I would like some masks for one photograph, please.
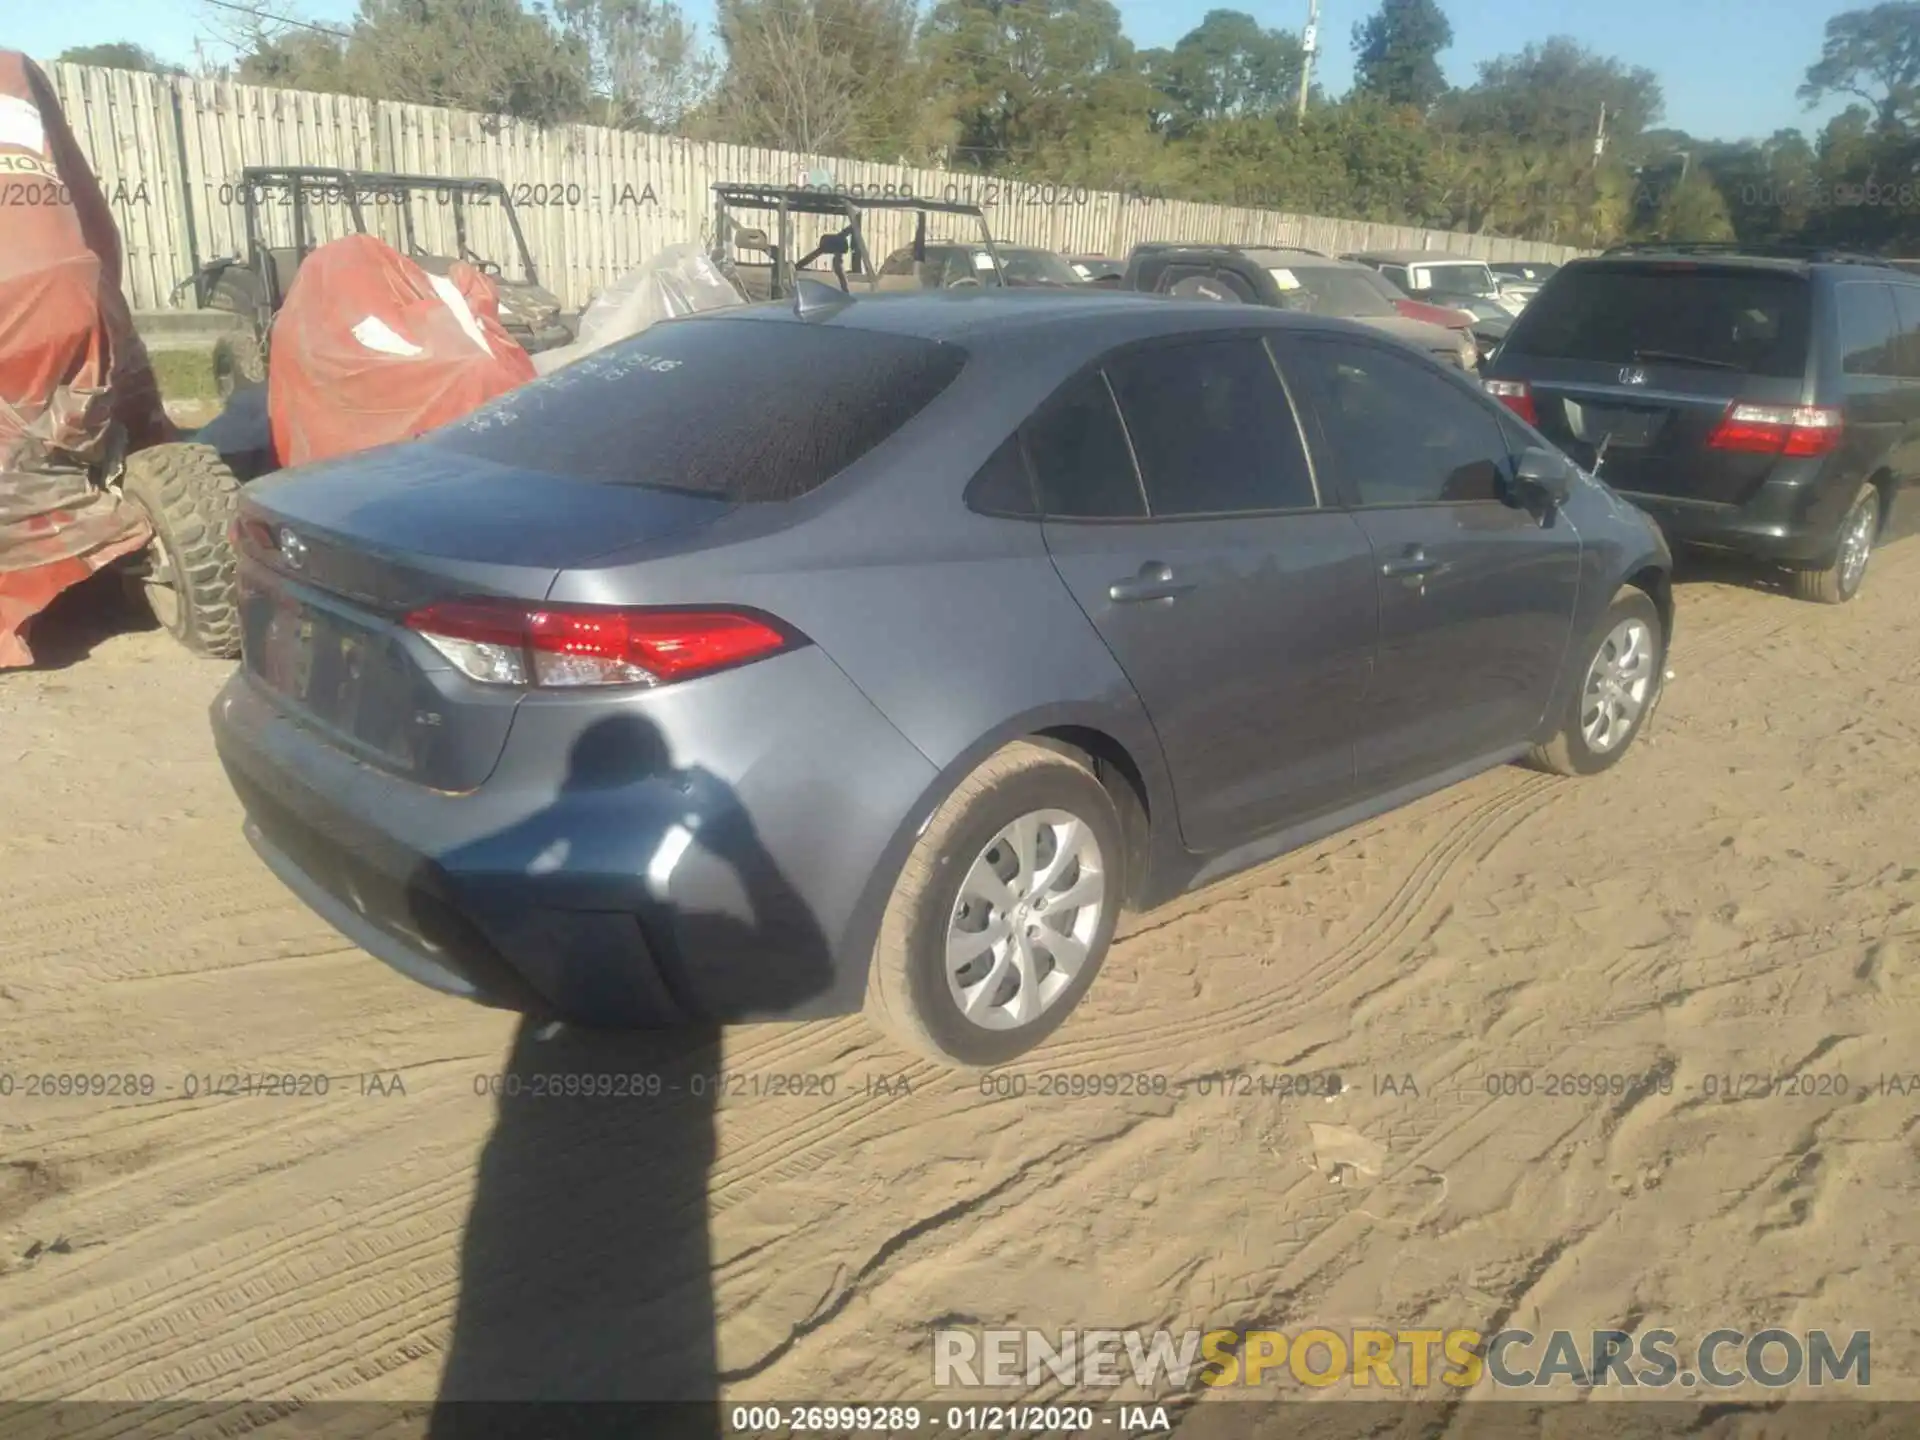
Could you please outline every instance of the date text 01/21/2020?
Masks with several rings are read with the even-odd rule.
[[[1639,1094],[1682,1095],[1721,1102],[1771,1098],[1842,1098],[1851,1095],[1920,1096],[1920,1075],[1887,1074],[1859,1079],[1843,1073],[1709,1073],[1687,1082],[1677,1081],[1671,1070],[1657,1069],[1644,1072],[1549,1072],[1513,1071],[1488,1073],[1483,1082],[1487,1093],[1498,1098],[1620,1098]]]
[[[1164,1435],[1171,1432],[1171,1417],[1165,1405],[1127,1404],[1097,1408],[1089,1405],[1012,1403],[937,1406],[906,1404],[852,1405],[837,1404],[741,1405],[728,1408],[724,1432],[731,1436],[823,1434],[842,1435],[869,1433],[878,1435],[1015,1433]]]
[[[0,1101],[81,1099],[116,1100],[236,1098],[322,1098],[331,1095],[386,1096],[405,1095],[405,1082],[399,1072],[377,1072],[339,1077],[322,1072],[280,1072],[190,1071],[168,1080],[152,1073],[127,1071],[63,1072],[26,1071],[22,1073],[0,1072]]]

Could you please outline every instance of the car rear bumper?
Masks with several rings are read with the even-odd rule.
[[[1618,493],[1654,518],[1671,543],[1722,548],[1761,559],[1792,565],[1824,565],[1831,560],[1842,518],[1855,489],[1816,472],[1813,476],[1798,473],[1767,480],[1744,504],[1727,504],[1621,489]]]
[[[578,697],[523,701],[498,768],[482,788],[461,795],[427,790],[368,768],[285,716],[242,670],[228,682],[211,709],[217,751],[246,812],[247,839],[285,885],[346,937],[416,982],[483,1003],[606,1029],[844,1014],[860,1007],[878,914],[936,772],[820,652],[809,649],[658,692],[585,702]]]

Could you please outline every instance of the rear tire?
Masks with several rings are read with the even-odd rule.
[[[1823,569],[1805,569],[1792,572],[1791,589],[1796,598],[1813,603],[1845,604],[1857,595],[1864,581],[1874,542],[1877,537],[1880,523],[1880,494],[1875,486],[1869,483],[1862,486],[1841,522],[1833,561]]]
[[[1537,768],[1565,776],[1593,775],[1612,767],[1624,756],[1658,705],[1665,672],[1665,635],[1657,607],[1644,591],[1630,587],[1621,589],[1586,642],[1580,680],[1565,703],[1559,731],[1549,742],[1532,750],[1530,760]]]
[[[161,625],[195,653],[231,660],[241,653],[234,562],[227,531],[236,514],[241,485],[212,446],[171,443],[133,454],[126,462],[125,491],[144,511],[155,533],[148,573],[140,582],[145,601]]]
[[[217,392],[223,401],[230,398],[236,389],[263,383],[266,377],[267,362],[263,346],[250,331],[221,337],[215,344],[212,361]]]
[[[986,1066],[1007,1062],[1038,1046],[1062,1022],[1092,984],[1109,947],[1126,887],[1124,831],[1114,802],[1086,764],[1040,745],[1016,741],[985,760],[937,810],[905,861],[882,922],[869,974],[866,1008],[869,1019],[904,1047],[949,1065]]]

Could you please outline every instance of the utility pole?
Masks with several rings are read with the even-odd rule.
[[[1317,49],[1317,30],[1319,14],[1319,0],[1309,0],[1309,14],[1302,38],[1303,51],[1297,113],[1299,118],[1304,122],[1308,101],[1314,57]]]
[[[1593,152],[1594,158],[1594,167],[1597,171],[1598,164],[1605,153],[1607,108],[1604,100],[1601,105]]]

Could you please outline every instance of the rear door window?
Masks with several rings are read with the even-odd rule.
[[[1836,285],[1835,294],[1842,368],[1846,375],[1880,376],[1893,374],[1892,343],[1898,331],[1898,320],[1892,287],[1877,283],[1849,282]]]
[[[1624,366],[1632,364],[1693,365],[1770,378],[1795,378],[1806,373],[1810,327],[1810,287],[1804,276],[1755,270],[1714,270],[1686,263],[1666,265],[1598,266],[1563,271],[1522,312],[1505,342],[1503,355]]]
[[[744,319],[707,315],[668,321],[522,386],[423,438],[432,446],[519,469],[615,484],[686,492],[744,503],[787,501],[819,487],[889,438],[932,403],[957,378],[967,359],[961,347],[922,338],[786,319]]]
[[[1316,502],[1313,482],[1293,411],[1263,343],[1256,337],[1236,337],[1156,346],[1119,357],[1107,367],[1136,454],[1151,514],[1157,518],[1313,508]]]
[[[1063,519],[1143,519],[1147,508],[1128,441],[1105,378],[1096,369],[1067,384],[1024,428],[1024,444],[1045,515]]]

